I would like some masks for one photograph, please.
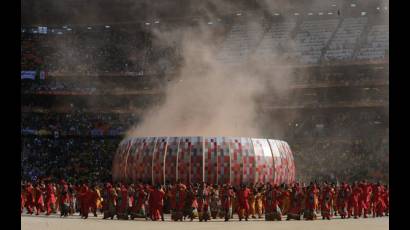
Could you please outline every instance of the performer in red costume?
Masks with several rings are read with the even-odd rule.
[[[25,191],[24,193],[24,188],[25,187],[21,186],[21,215],[23,212],[25,201],[24,195]]]
[[[375,201],[374,206],[375,204],[375,210],[374,208],[375,213],[372,215],[375,215],[377,217],[382,217],[387,207],[384,201],[385,193],[384,187],[380,183],[377,183],[375,193],[375,198],[374,196]]]
[[[61,182],[61,189],[59,198],[60,208],[60,213],[61,211],[60,217],[64,217],[68,216],[69,212],[70,205],[69,188],[67,184],[63,179]]]
[[[210,215],[211,217],[209,203],[210,199],[209,194],[209,190],[205,182],[203,182],[200,186],[197,192],[196,197],[198,204],[198,213],[199,221],[202,222],[203,220],[206,221],[210,220]]]
[[[131,219],[138,218],[136,217],[148,219],[147,216],[145,208],[145,202],[147,198],[148,194],[146,193],[142,184],[139,184],[135,190],[133,194],[133,204],[131,210]]]
[[[337,205],[338,211],[342,219],[346,218],[347,215],[348,203],[351,191],[348,185],[344,182],[342,182],[340,189],[339,189],[336,202],[337,202]]]
[[[110,183],[107,183],[103,194],[103,219],[105,219],[109,218],[113,219],[116,214],[117,198],[118,195],[117,194],[115,190]]]
[[[350,218],[353,214],[355,219],[359,217],[360,216],[359,203],[359,198],[362,193],[362,190],[356,181],[353,183],[352,192],[349,199],[348,218]]]
[[[82,218],[87,219],[88,217],[90,205],[90,192],[88,186],[84,183],[81,187],[78,196],[78,198],[80,202],[80,214]]]
[[[299,220],[301,219],[302,209],[303,196],[303,192],[301,188],[298,183],[295,183],[294,187],[292,188],[291,199],[290,207],[289,211],[287,215],[287,220],[294,219]]]
[[[232,214],[232,202],[235,196],[235,194],[232,187],[229,185],[225,185],[222,190],[221,193],[222,194],[221,199],[221,204],[222,204],[225,221],[227,221],[231,218]]]
[[[91,210],[91,211],[94,215],[94,217],[97,217],[97,208],[98,210],[97,204],[99,197],[99,195],[97,191],[97,187],[95,186],[93,187],[91,187],[89,194],[89,203]]]
[[[178,220],[182,221],[183,219],[183,214],[184,208],[186,201],[186,194],[187,196],[186,190],[186,186],[181,183],[178,183],[172,190],[170,195],[171,195],[170,199],[171,213],[171,219],[175,221],[179,221]]]
[[[243,185],[242,183],[241,188],[238,192],[237,197],[238,205],[238,209],[239,221],[241,221],[244,217],[246,221],[248,221],[249,213],[249,204],[248,200],[250,193],[250,189],[245,186],[247,185]]]
[[[363,180],[360,185],[362,192],[359,197],[359,215],[360,217],[363,212],[363,217],[366,218],[367,218],[368,211],[370,210],[371,200],[371,196],[372,190],[371,185],[370,185],[364,180]]]
[[[280,200],[282,196],[280,189],[276,184],[273,188],[271,184],[267,184],[267,188],[265,192],[265,212],[266,212],[265,216],[265,220],[270,221],[276,220],[280,221],[281,219],[282,213],[279,204],[280,204]]]
[[[307,195],[305,198],[305,202],[304,219],[309,220],[315,220],[317,217],[316,210],[315,208],[316,204],[315,202],[318,198],[319,191],[315,183],[311,182],[307,190]]]
[[[324,182],[324,185],[323,190],[321,196],[321,207],[322,219],[326,219],[330,220],[330,217],[331,219],[333,213],[331,212],[332,206],[332,200],[334,195],[334,191],[333,188],[328,185],[327,182]]]
[[[118,197],[117,212],[117,218],[127,220],[128,218],[128,211],[129,203],[128,190],[124,184],[120,184],[120,189],[118,193]]]
[[[157,185],[154,190],[153,189],[150,193],[149,199],[149,203],[151,218],[154,221],[156,221],[160,219],[161,217],[164,222],[163,217],[162,211],[163,205],[163,199],[165,195],[165,192],[162,190],[160,185]]]
[[[386,206],[385,211],[385,215],[388,216],[389,214],[389,188],[386,184],[385,188],[384,199],[383,199],[385,203]]]
[[[44,203],[43,190],[40,184],[37,184],[34,189],[34,202],[36,209],[36,215],[39,215],[39,213],[44,211]]]
[[[288,189],[288,185],[284,184],[281,187],[281,194],[279,207],[281,208],[281,211],[283,215],[287,215],[288,211],[290,207],[290,196],[291,192],[289,188]]]
[[[50,182],[47,186],[46,191],[45,201],[46,211],[46,215],[50,215],[52,211],[54,206],[55,206],[56,198],[54,191],[53,185]]]
[[[339,186],[337,186],[334,182],[333,184],[332,182],[331,187],[334,191],[334,195],[332,200],[332,204],[333,214],[335,216],[337,216],[338,207],[337,204],[337,198],[339,190]]]

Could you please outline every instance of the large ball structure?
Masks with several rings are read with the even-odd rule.
[[[212,184],[227,184],[238,185],[242,183],[269,183],[278,184],[295,182],[295,166],[292,152],[288,144],[284,141],[271,139],[243,137],[214,137],[190,136],[188,137],[129,137],[121,141],[114,157],[112,170],[113,180],[118,181],[137,183],[139,182],[155,184],[175,183],[180,181],[186,184],[199,183],[203,181]]]

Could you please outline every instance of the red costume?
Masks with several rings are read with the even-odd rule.
[[[35,205],[34,199],[35,201],[34,194],[34,187],[30,184],[28,184],[26,188],[25,195],[26,195],[25,202],[25,206],[27,209],[27,213],[29,214],[33,214],[33,209]]]
[[[44,205],[43,192],[40,186],[36,186],[34,190],[34,202],[36,209],[36,215],[39,215],[39,213],[44,211]]]
[[[318,198],[319,191],[316,186],[316,184],[311,184],[307,191],[307,195],[305,201],[305,207],[304,214],[304,218],[308,220],[312,220],[316,219],[317,215],[316,214],[316,204],[315,202]]]
[[[80,213],[82,217],[84,217],[85,220],[86,218],[87,220],[89,211],[90,203],[90,193],[89,189],[87,185],[83,184],[80,188],[80,190],[78,194],[78,198],[80,203]]]
[[[282,211],[283,215],[287,215],[287,213],[290,207],[290,197],[291,193],[287,187],[286,185],[285,189],[284,187],[279,201],[279,206],[281,209],[281,213]]]
[[[246,221],[247,219],[248,221],[249,213],[249,204],[248,199],[250,195],[251,192],[249,188],[243,187],[238,193],[237,197],[238,199],[238,210],[239,220],[241,221],[244,216]]]
[[[163,201],[164,195],[165,197],[165,192],[163,191],[159,188],[155,189],[150,192],[149,203],[151,218],[153,221],[159,220],[162,215]]]
[[[348,218],[350,218],[353,214],[354,216],[354,218],[358,218],[360,216],[359,201],[360,195],[362,194],[362,190],[356,183],[352,189],[352,192],[349,199]]]
[[[371,185],[366,184],[368,183],[362,183],[361,186],[362,192],[359,197],[359,216],[363,213],[364,218],[367,218],[368,211],[370,210],[371,200],[371,196],[372,190]]]
[[[21,192],[21,215],[23,213],[24,203],[25,203],[24,198],[23,192]]]
[[[117,215],[118,218],[121,219],[128,219],[128,213],[127,215],[129,204],[128,189],[124,186],[126,185],[121,185],[121,187],[118,196]]]
[[[69,212],[70,200],[70,196],[68,186],[66,183],[62,183],[62,187],[63,185],[59,198],[60,208],[60,212],[61,212],[60,216],[67,216]]]
[[[181,184],[178,184],[171,192],[171,198],[170,202],[171,210],[171,218],[176,221],[178,220],[182,220],[184,208],[186,201],[187,195],[185,186]]]
[[[48,184],[46,190],[45,204],[46,206],[46,215],[50,215],[53,209],[53,207],[55,207],[56,198],[52,184]]]
[[[281,220],[281,215],[282,215],[280,207],[280,200],[282,196],[282,195],[278,187],[271,188],[273,187],[269,186],[268,190],[265,193],[265,212],[266,212],[265,216],[265,220]]]
[[[98,198],[99,200],[99,195],[96,189],[94,189],[90,191],[89,195],[89,199],[90,205],[89,203],[92,213],[93,211],[95,218],[97,215],[97,208],[98,210],[97,204]]]
[[[321,208],[322,218],[325,219],[329,219],[330,221],[330,217],[332,217],[331,209],[332,207],[332,202],[334,194],[334,190],[330,186],[326,185],[323,189],[321,196]]]
[[[196,197],[196,199],[198,203],[197,207],[199,219],[200,221],[205,220],[205,221],[210,220],[210,216],[209,201],[209,193],[208,189],[204,186],[200,188],[197,192]]]
[[[348,200],[350,196],[351,191],[348,185],[344,183],[342,183],[342,185],[340,189],[339,190],[337,197],[337,205],[338,211],[342,219],[344,219],[347,215],[348,204]]]
[[[117,194],[115,190],[110,183],[107,183],[106,187],[104,191],[103,204],[104,215],[103,219],[105,219],[109,217],[112,219],[116,213],[117,199]]]
[[[232,188],[226,187],[221,190],[222,197],[221,195],[221,204],[223,208],[225,221],[228,221],[232,215],[232,202],[234,198],[235,194]]]
[[[388,216],[389,212],[389,189],[390,188],[386,187],[384,195],[384,199],[383,199],[385,203],[386,206],[385,211],[386,216]]]
[[[292,190],[291,197],[290,207],[289,211],[287,215],[287,220],[292,219],[300,220],[301,219],[301,215],[303,198],[303,194],[302,190],[297,183],[293,188]]]
[[[384,201],[385,193],[384,189],[382,185],[377,185],[376,188],[374,196],[375,201],[374,204],[374,210],[377,217],[379,217],[383,216],[383,212],[385,212],[387,207]]]
[[[133,219],[136,217],[141,217],[146,218],[145,206],[145,202],[147,197],[147,193],[144,191],[144,187],[141,185],[139,185],[137,189],[134,191],[133,198],[133,204],[131,210],[131,219]]]

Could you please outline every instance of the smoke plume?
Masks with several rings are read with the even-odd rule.
[[[245,60],[239,65],[228,65],[218,59],[221,49],[225,44],[214,45],[218,36],[209,24],[201,22],[196,26],[175,28],[168,30],[155,30],[154,35],[156,44],[166,43],[174,39],[180,39],[180,50],[183,61],[177,77],[167,85],[164,102],[148,111],[144,115],[141,123],[129,130],[128,135],[133,136],[174,136],[195,135],[248,136],[256,137],[264,135],[260,113],[256,99],[269,90],[273,93],[286,93],[282,89],[288,86],[289,70],[274,68],[281,65],[274,54],[267,59],[257,55]],[[261,21],[248,19],[243,24],[244,31],[248,36],[263,35],[264,29]],[[240,50],[244,47],[230,47],[234,50]]]

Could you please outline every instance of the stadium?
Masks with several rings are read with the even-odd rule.
[[[227,184],[238,186],[244,183],[298,183],[307,185],[314,180],[338,184],[366,180],[372,183],[389,184],[389,0],[313,0],[189,1],[108,0],[94,1],[70,0],[21,0],[21,169],[22,191],[28,182],[49,181],[56,183],[63,180],[71,184],[137,183],[160,184],[176,183],[193,184],[204,181],[210,184],[223,184],[208,178],[207,173]],[[171,139],[178,137],[175,160],[185,152],[179,147],[186,138],[198,144],[200,159],[197,163],[191,158],[174,163],[156,159],[157,144],[147,154],[138,146],[143,139],[150,143],[159,143],[159,138],[167,138],[169,147]],[[246,179],[246,151],[240,151],[238,160],[233,146],[234,138],[254,144],[253,140],[263,140],[270,150],[249,150],[254,156],[263,155],[261,162],[252,163],[251,172],[262,170],[263,179]],[[278,167],[271,141],[280,140],[285,142],[290,154],[284,168]],[[206,145],[211,139],[220,140],[215,148],[215,171],[209,170]],[[373,229],[388,229],[388,216],[374,220],[368,219],[362,223],[374,224]],[[348,226],[359,229],[368,226],[338,219],[336,229]],[[22,215],[22,228],[27,229],[38,220]],[[185,163],[190,170],[186,177],[176,177]],[[173,156],[172,147],[159,151],[160,157]],[[60,220],[68,226],[80,225],[71,218]],[[304,226],[305,220],[296,225],[280,226],[284,229]],[[228,159],[227,172],[222,159],[225,153]],[[47,223],[55,227],[60,223],[57,219]],[[309,228],[332,227],[312,224]],[[198,152],[188,149],[191,157]]]

